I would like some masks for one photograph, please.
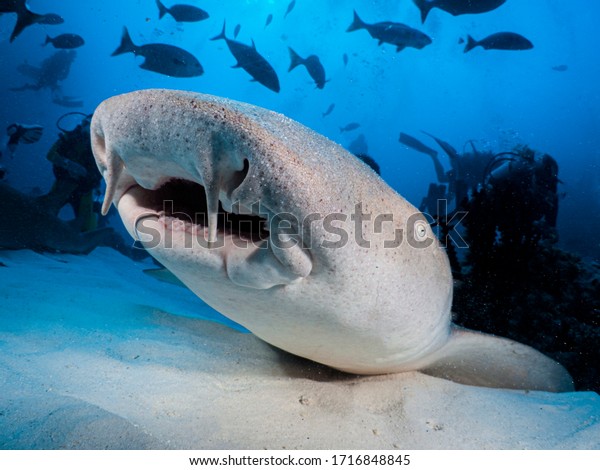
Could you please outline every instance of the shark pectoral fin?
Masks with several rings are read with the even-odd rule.
[[[231,251],[227,254],[226,266],[228,277],[235,284],[245,287],[257,289],[268,289],[277,285],[286,285],[291,283],[302,277],[292,271],[281,263],[268,246],[267,240],[260,243],[258,247],[238,248]]]
[[[145,270],[144,268],[143,273],[157,280],[170,284],[179,286],[187,289],[187,286],[172,273],[172,272],[165,268],[150,268]]]
[[[294,238],[286,234],[280,233],[277,237],[271,236],[271,248],[275,257],[289,271],[299,277],[306,277],[310,274],[313,265],[309,252],[303,248],[302,243]]]
[[[453,326],[449,340],[444,346],[434,353],[435,358],[431,364],[421,369],[423,373],[469,385],[497,388],[536,390],[555,392],[569,392],[574,390],[573,381],[566,369],[555,361],[529,346],[504,338],[468,330]]]
[[[70,246],[69,249],[59,249],[59,251],[63,251],[73,253],[89,254],[91,252],[98,246],[112,246],[112,242],[114,241],[116,234],[113,228],[109,227],[96,229],[81,233],[78,237],[80,241],[77,245]]]

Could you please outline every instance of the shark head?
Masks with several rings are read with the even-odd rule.
[[[489,336],[459,332],[451,323],[452,279],[446,254],[421,213],[387,185],[371,169],[335,143],[283,115],[251,105],[197,93],[155,89],[138,91],[106,99],[95,111],[91,125],[92,148],[99,168],[107,184],[103,212],[115,204],[128,231],[160,262],[209,305],[269,343],[284,350],[348,372],[364,374],[389,373],[429,368],[439,376],[465,362],[462,352],[481,361],[472,348],[495,343]],[[480,383],[493,386],[509,383],[516,388],[529,382],[509,379],[489,382],[487,378]],[[477,383],[471,371],[460,375],[460,381]],[[488,348],[492,358],[499,348]],[[486,364],[479,364],[481,373],[485,375]],[[509,360],[506,370],[515,369]]]

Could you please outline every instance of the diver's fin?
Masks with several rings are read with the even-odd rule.
[[[560,392],[569,392],[574,390],[573,380],[567,371],[559,363],[530,347],[508,339],[465,329],[453,325],[449,340],[442,348],[434,353],[433,362],[420,370],[427,374],[465,384],[485,387]]]
[[[456,150],[448,143],[440,139],[425,131],[420,131],[422,132],[428,136],[434,139],[439,146],[441,147],[451,160],[455,160],[459,158],[459,156]]]
[[[151,268],[143,270],[144,274],[149,276],[162,282],[168,283],[182,287],[187,288],[172,272],[165,268]]]
[[[400,132],[399,142],[421,153],[428,155],[433,158],[437,158],[438,152],[424,144],[417,139],[407,134]]]
[[[27,144],[38,142],[42,136],[43,132],[43,127],[38,125],[22,125],[23,131],[19,141],[20,142]]]

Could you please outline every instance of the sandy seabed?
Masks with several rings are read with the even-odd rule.
[[[38,254],[30,251],[0,251],[0,449],[600,449],[600,397],[592,391],[560,394],[479,388],[461,385],[415,372],[373,377],[359,377],[338,372],[279,351],[237,328],[184,288],[157,281],[141,272],[151,263],[136,263],[109,249],[100,248],[88,256]]]

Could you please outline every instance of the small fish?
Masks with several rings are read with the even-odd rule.
[[[287,8],[286,12],[284,16],[284,18],[286,18],[290,12],[294,9],[296,2],[295,0],[292,0],[289,4]]]
[[[265,26],[265,28],[270,25],[273,19],[273,15],[271,14],[269,14],[266,19]]]
[[[210,40],[225,40],[230,51],[237,61],[233,68],[242,68],[251,75],[253,80],[258,82],[276,93],[280,91],[280,85],[278,77],[274,69],[263,56],[259,54],[253,41],[251,46],[239,42],[226,37],[226,25],[224,21],[222,32]]]
[[[326,81],[324,68],[319,59],[316,55],[311,55],[304,59],[300,56],[290,47],[289,48],[291,63],[288,72],[289,72],[299,65],[304,65],[309,74],[319,89],[323,89]]]
[[[64,19],[59,15],[50,13],[50,14],[39,15],[41,16],[36,21],[36,23],[40,24],[49,25],[55,25],[64,23]]]
[[[348,56],[345,52],[343,55],[343,60],[344,66],[347,66],[348,62]]]
[[[467,35],[467,41],[463,52],[467,53],[475,47],[480,46],[487,50],[493,49],[496,50],[525,50],[532,49],[534,46],[528,39],[516,33],[508,32],[498,32],[478,41],[474,40],[470,35]],[[460,39],[459,43],[464,43],[464,40]]]
[[[159,0],[155,0],[159,11],[159,19],[163,18],[165,14],[169,13],[177,22],[197,22],[209,18],[209,14],[205,11],[197,7],[183,4],[178,4],[174,5],[170,8],[165,7]]]
[[[417,49],[421,49],[428,45],[432,42],[431,38],[419,31],[401,23],[388,22],[382,22],[371,24],[367,24],[361,20],[356,11],[354,11],[354,18],[352,23],[346,31],[350,32],[365,28],[373,38],[378,40],[378,45],[386,43],[396,46],[397,53],[407,47],[412,47]]]
[[[7,127],[6,132],[9,138],[8,137],[7,147],[12,155],[15,152],[17,145],[21,143],[27,144],[31,144],[39,141],[43,134],[44,127],[37,125],[29,125],[14,123]]]
[[[335,107],[335,103],[331,103],[333,104],[330,104],[326,111],[322,113],[322,117],[325,117],[332,113]]]
[[[0,13],[17,13],[17,20],[10,37],[10,42],[12,42],[28,27],[34,24],[54,25],[63,23],[64,19],[59,15],[55,14],[40,14],[32,12],[27,5],[25,0],[3,0],[0,4]]]
[[[241,28],[241,24],[237,24],[234,30],[234,38],[238,38],[237,37],[239,33]]]
[[[554,66],[553,65],[552,70],[554,70],[559,72],[563,72],[568,70],[568,66],[564,64],[560,65]]]
[[[340,132],[346,132],[354,130],[359,128],[360,126],[360,124],[355,122],[352,122],[343,127],[340,127]]]
[[[157,43],[153,44],[147,44],[139,46],[134,44],[128,32],[127,28],[124,28],[120,46],[111,54],[114,56],[130,52],[137,56],[141,56],[146,59],[140,66],[140,68],[173,77],[191,77],[198,76],[203,74],[203,68],[199,61],[190,53],[185,50],[175,46]]]
[[[422,23],[424,23],[429,13],[433,8],[437,8],[447,12],[454,16],[466,14],[474,14],[485,13],[493,10],[504,4],[506,0],[427,0],[413,0],[413,3],[420,9]]]
[[[43,46],[44,46],[50,43],[57,49],[72,49],[80,47],[84,45],[84,39],[80,36],[76,34],[63,34],[53,38],[48,35],[46,36],[46,40]]]

